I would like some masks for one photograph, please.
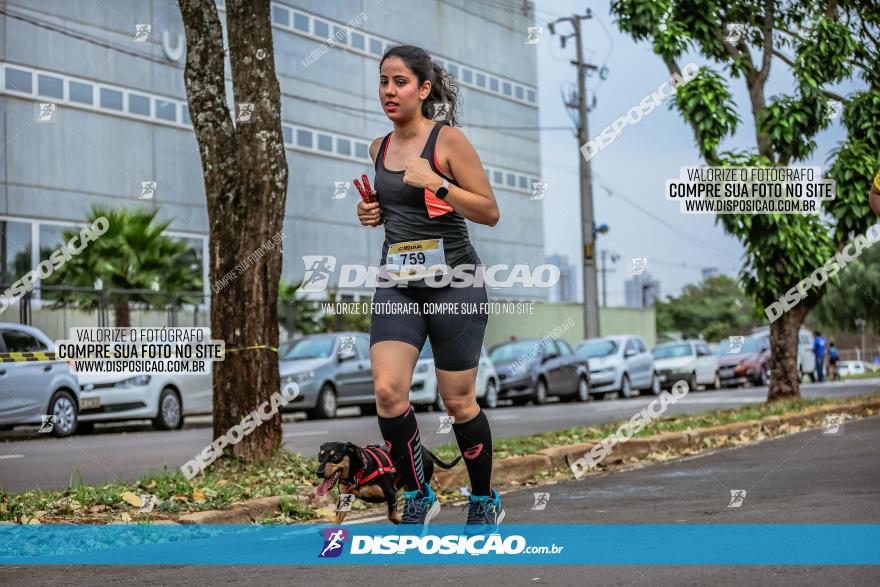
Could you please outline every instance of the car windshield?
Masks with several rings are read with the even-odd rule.
[[[614,340],[603,340],[586,341],[579,345],[576,350],[577,354],[590,358],[606,357],[615,354],[620,346]]]
[[[491,351],[490,357],[493,362],[501,362],[518,360],[521,357],[536,357],[541,355],[537,341],[519,341],[501,345]]]
[[[729,354],[749,354],[758,352],[759,348],[757,338],[745,338],[737,351],[737,341],[730,342],[732,341],[728,338],[720,341],[716,349],[716,355],[720,357]]]
[[[661,346],[654,349],[653,354],[654,358],[657,359],[684,357],[693,355],[693,350],[690,344],[674,344],[676,345]]]
[[[293,342],[283,359],[288,360],[304,359],[327,358],[331,356],[335,339],[331,336],[325,336],[321,337],[313,337],[303,338],[297,341]]]

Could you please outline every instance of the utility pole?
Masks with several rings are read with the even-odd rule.
[[[594,247],[595,241],[592,193],[592,182],[590,164],[579,152],[579,166],[583,265],[582,269],[584,298],[583,331],[586,338],[594,338],[600,335],[597,273]],[[584,62],[581,22],[592,18],[591,10],[587,9],[583,15],[577,14],[560,19],[548,25],[551,34],[555,34],[554,25],[559,22],[568,22],[572,25],[574,32],[560,38],[563,49],[567,38],[574,36],[576,43],[576,59],[570,62],[577,67],[578,88],[577,93],[577,127],[578,149],[589,141],[587,114],[588,110],[586,99],[586,78],[588,70],[597,70],[598,66]],[[570,108],[574,108],[575,104],[565,103]]]
[[[601,250],[601,265],[600,269],[602,277],[602,307],[607,307],[607,280],[606,273],[615,271],[612,269],[608,269],[606,259],[608,255],[608,250]],[[611,262],[616,263],[620,256],[616,254],[611,254]]]

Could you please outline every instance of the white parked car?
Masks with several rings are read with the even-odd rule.
[[[444,411],[444,404],[438,390],[433,354],[429,340],[426,341],[415,367],[410,394],[410,401],[415,406],[431,406],[438,411]],[[478,402],[481,406],[491,409],[497,407],[498,395],[498,377],[484,346],[481,351],[481,356],[477,371],[476,394]]]
[[[17,425],[39,425],[43,423],[43,416],[54,415],[54,420],[51,427],[51,434],[58,437],[68,436],[76,430],[78,413],[77,380],[71,371],[68,362],[63,360],[36,360],[0,363],[0,429],[10,429]],[[38,329],[16,323],[0,323],[0,353],[55,353],[54,342]]]
[[[862,361],[848,360],[850,361],[840,361],[837,366],[838,368],[838,373],[840,376],[855,375],[863,375],[866,371],[865,363]]]
[[[660,344],[653,349],[654,364],[663,388],[670,388],[676,381],[683,380],[687,382],[690,391],[694,391],[698,385],[707,385],[714,389],[721,389],[718,360],[716,356],[709,348],[705,341],[699,340],[687,340]]]
[[[636,396],[636,390],[649,391],[655,394],[660,394],[660,384],[654,365],[654,359],[640,336],[632,335],[619,335],[583,340],[575,349],[576,354],[587,359],[589,364],[590,393],[605,397],[614,396],[619,392],[624,398]]]
[[[80,431],[88,433],[94,427],[94,423],[142,419],[150,419],[155,428],[161,430],[179,429],[183,425],[184,417],[189,415],[210,414],[212,410],[212,371],[209,365],[209,371],[203,374],[183,373],[78,373],[80,388]]]

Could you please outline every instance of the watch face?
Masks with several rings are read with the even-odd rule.
[[[438,189],[436,193],[436,197],[440,199],[444,199],[447,195],[448,191],[447,187],[443,186]]]

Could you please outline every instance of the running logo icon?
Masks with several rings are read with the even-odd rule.
[[[348,530],[340,529],[324,529],[322,532],[324,536],[324,543],[323,548],[318,557],[325,558],[337,557],[341,555],[343,551],[343,545],[349,534]]]
[[[725,41],[731,44],[736,45],[745,33],[745,24],[739,23],[729,23],[725,25]]]
[[[727,508],[737,508],[741,507],[747,494],[747,490],[730,490],[730,502]]]
[[[826,109],[824,114],[824,118],[826,121],[829,120],[837,119],[842,111],[844,105],[840,102],[835,100],[831,100],[826,104]]]
[[[447,415],[440,415],[440,426],[437,432],[438,434],[442,434],[449,433],[452,429],[452,425],[454,422],[454,417]]]
[[[845,418],[843,414],[828,414],[826,417],[826,425],[822,435],[838,435],[843,434],[843,430]]]
[[[739,353],[743,344],[744,344],[745,338],[744,336],[729,336],[729,346],[727,352],[727,354]]]
[[[37,114],[36,121],[42,123],[54,122],[54,115],[56,111],[56,103],[38,103],[39,110]]]
[[[330,276],[335,269],[336,265],[336,257],[328,255],[324,256],[305,255],[303,258],[305,269],[305,273],[302,284],[298,291],[316,293],[325,291],[329,282]]]
[[[648,266],[648,257],[632,257],[631,260],[632,264],[631,273],[632,276],[636,276],[641,275],[647,270]]]
[[[336,512],[346,512],[350,511],[355,498],[355,494],[341,494],[339,497],[336,508]]]
[[[148,40],[151,29],[151,24],[136,24],[135,26],[136,30],[134,39],[132,40],[135,42],[145,42]]]
[[[525,44],[529,45],[533,45],[538,43],[542,35],[543,29],[542,27],[527,27],[528,35]]]
[[[242,103],[237,105],[237,113],[236,122],[245,123],[251,122],[255,107],[254,103]]]
[[[157,186],[157,181],[141,181],[141,192],[140,199],[151,199],[154,197]]]
[[[547,182],[536,182],[532,184],[533,192],[529,200],[543,200],[548,186]]]
[[[549,492],[538,492],[534,493],[535,502],[531,508],[532,511],[540,511],[545,510],[548,503],[550,495]]]
[[[50,433],[54,430],[54,425],[56,422],[56,415],[41,415],[41,424],[38,433]]]
[[[448,119],[450,111],[450,102],[432,102],[430,105],[431,117],[433,121],[441,122]]]
[[[333,199],[343,199],[346,197],[350,184],[346,181],[335,181],[334,184],[335,188],[332,200]]]

